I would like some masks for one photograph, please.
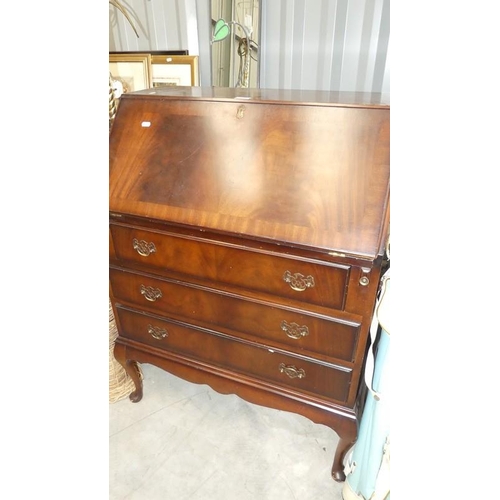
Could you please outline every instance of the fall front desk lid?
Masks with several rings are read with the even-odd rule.
[[[276,240],[287,244],[331,251],[373,259],[384,250],[389,208],[389,107],[372,96],[323,92],[245,91],[234,89],[173,88],[169,89],[152,89],[122,96],[110,137],[110,211],[267,240]]]

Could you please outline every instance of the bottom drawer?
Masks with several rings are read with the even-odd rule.
[[[121,336],[174,353],[253,377],[271,383],[338,402],[346,402],[351,378],[351,373],[349,369],[314,362],[233,338],[220,333],[161,318],[156,316],[126,309],[118,306],[117,311]]]

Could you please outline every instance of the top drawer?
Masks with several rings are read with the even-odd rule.
[[[156,269],[161,272],[172,272],[195,277],[212,282],[218,282],[260,292],[269,293],[291,299],[336,309],[343,309],[349,274],[349,267],[308,261],[288,256],[284,257],[266,252],[239,248],[171,234],[139,229],[133,227],[111,224],[110,229],[116,255],[119,260]]]

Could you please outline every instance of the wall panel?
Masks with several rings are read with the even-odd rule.
[[[390,92],[389,42],[390,28],[390,0],[262,0],[262,13],[260,83],[261,87],[274,88]],[[109,51],[189,50],[190,55],[199,55],[200,81],[202,85],[211,85],[211,49],[210,0],[123,0],[133,18],[140,35],[138,39],[122,14],[110,5]]]
[[[262,55],[261,70],[261,86],[271,88],[335,90],[389,92],[389,66],[388,55],[390,24],[389,0],[289,0],[263,0],[263,26],[261,38]]]

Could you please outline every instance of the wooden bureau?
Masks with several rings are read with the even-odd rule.
[[[186,87],[149,89],[122,96],[110,137],[110,296],[119,333],[114,353],[137,386],[129,399],[138,403],[143,391],[136,363],[151,363],[194,383],[206,383],[220,393],[233,393],[253,403],[294,412],[331,427],[340,437],[332,468],[333,478],[344,481],[343,457],[355,440],[364,397],[361,381],[389,226],[389,163],[390,111],[379,95],[349,93]]]

